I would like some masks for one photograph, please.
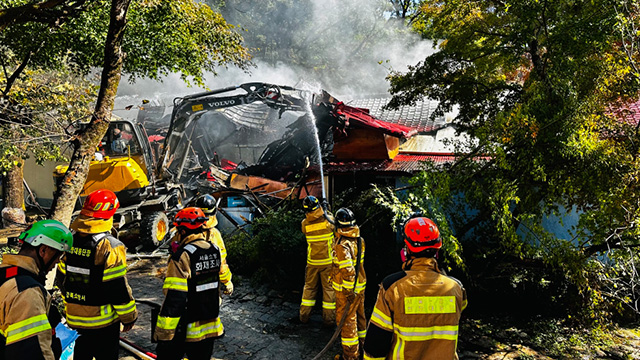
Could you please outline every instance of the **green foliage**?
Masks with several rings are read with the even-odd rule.
[[[101,102],[97,105],[99,117],[107,117],[119,81],[120,71],[130,74],[131,82],[141,77],[157,78],[167,73],[179,73],[186,82],[204,85],[203,71],[215,71],[215,67],[230,64],[243,68],[248,65],[250,56],[242,44],[242,37],[219,14],[200,1],[188,0],[165,1],[157,0],[133,1],[127,12],[128,22],[120,50],[124,52],[124,63],[113,66],[118,73],[111,73],[103,82]],[[111,57],[106,42],[109,29],[111,2],[106,0],[84,2],[64,1],[37,7],[28,0],[0,1],[0,64],[2,71],[0,78],[0,99],[15,106],[17,97],[26,108],[39,110],[38,98],[13,93],[15,87],[21,86],[28,91],[34,90],[29,78],[24,85],[24,74],[59,72],[56,76],[61,78],[65,75],[84,76],[92,69],[102,67]],[[13,119],[2,107],[0,117],[11,122],[3,125],[5,132],[3,138],[19,144],[15,146],[10,143],[0,144],[0,150],[6,157],[0,161],[0,167],[5,168],[20,165],[19,158],[25,155],[24,130],[17,124],[25,121]],[[98,121],[75,138],[74,149],[95,147],[106,128]],[[59,149],[45,140],[45,149],[39,148],[33,151],[39,161],[59,159]],[[47,112],[65,113],[65,108],[78,104],[58,103],[56,109],[46,108]],[[64,91],[64,81],[52,88],[49,95],[54,99],[60,96],[57,91]],[[68,217],[71,209],[61,209],[54,203],[54,216]],[[45,128],[52,127],[57,123],[47,120]],[[82,108],[88,108],[85,101]],[[61,207],[69,207],[69,202]],[[81,172],[77,175],[87,176]]]
[[[253,235],[250,239],[245,233],[239,233],[225,240],[228,251],[229,262],[233,270],[248,275],[252,275],[254,280],[291,290],[298,290],[304,282],[304,269],[306,262],[306,241],[301,231],[301,222],[304,217],[302,210],[290,210],[283,207],[268,213],[263,217],[257,219],[253,222],[251,231]]]
[[[446,255],[445,263],[448,267],[455,266],[463,271],[465,267],[462,256],[462,247],[450,226],[448,220],[450,216],[448,212],[458,205],[450,190],[449,183],[450,179],[445,174],[423,171],[409,179],[410,189],[399,194],[395,194],[388,189],[374,189],[377,196],[375,201],[377,205],[387,209],[393,214],[392,223],[393,228],[400,232],[404,222],[413,212],[420,211],[425,216],[431,219],[438,225],[443,241],[443,251]]]
[[[134,2],[129,18],[130,25],[123,48],[129,58],[125,62],[124,72],[131,74],[133,78],[140,77],[156,78],[160,75],[179,72],[184,81],[193,76],[193,81],[200,86],[204,85],[202,76],[204,71],[215,73],[217,67],[229,64],[243,68],[247,67],[250,56],[243,44],[243,38],[233,25],[228,24],[221,15],[202,2],[190,0],[168,1],[156,1]]]
[[[534,348],[542,350],[549,356],[560,358],[576,358],[582,352],[612,345],[612,335],[611,328],[597,326],[592,328],[576,327],[572,326],[571,321],[560,321],[552,319],[539,319],[530,322],[525,325],[531,338],[527,339],[527,343]]]
[[[224,236],[224,240],[228,255],[227,261],[230,265],[233,273],[246,274],[252,274],[256,269],[257,264],[255,264],[256,254],[250,236],[243,232],[236,231],[229,235]]]
[[[568,305],[571,300],[578,303],[568,310],[587,320],[605,320],[613,309],[631,306],[640,294],[628,287],[625,297],[619,291],[614,298],[603,286],[620,280],[611,276],[609,267],[624,258],[635,258],[639,237],[640,194],[637,190],[638,168],[637,125],[619,119],[625,112],[612,112],[627,100],[636,101],[639,90],[638,52],[628,51],[639,40],[639,33],[630,31],[638,28],[637,1],[536,1],[520,0],[480,2],[461,0],[443,2],[426,0],[422,2],[421,19],[413,26],[424,37],[436,41],[439,50],[403,74],[397,73],[390,77],[394,98],[390,106],[409,103],[426,96],[440,101],[436,116],[457,107],[459,111],[454,122],[460,130],[470,135],[472,140],[458,144],[461,159],[439,176],[449,178],[450,194],[463,194],[473,212],[472,216],[450,216],[456,236],[464,246],[469,274],[477,273],[481,269],[507,275],[518,288],[521,280],[536,290],[543,279],[552,282],[549,288],[558,290],[549,300]],[[541,225],[548,216],[561,216],[568,212],[580,213],[579,221],[562,239],[546,231]],[[457,214],[446,203],[444,213]],[[618,253],[609,249],[625,249]],[[492,261],[492,266],[481,262]]]
[[[122,48],[126,55],[123,72],[131,75],[131,81],[141,77],[157,78],[168,73],[180,73],[183,79],[189,79],[199,85],[203,85],[203,71],[215,72],[217,66],[229,64],[245,68],[250,56],[242,44],[242,38],[232,25],[227,24],[222,16],[203,3],[191,0],[161,1],[157,0],[133,1],[129,9],[127,28]],[[108,28],[110,2],[105,0],[91,1],[86,10],[75,14],[58,26],[47,23],[30,23],[11,26],[0,32],[0,55],[11,51],[20,62],[30,53],[29,66],[33,68],[60,69],[72,64],[74,70],[85,73],[94,67],[101,67],[103,63],[104,44]],[[22,5],[29,1],[13,1],[8,4],[0,1],[0,8]]]
[[[19,249],[18,247],[12,246],[2,246],[4,247],[0,247],[0,264],[2,261],[2,255],[5,254],[17,254]]]
[[[467,343],[479,343],[485,348],[489,347],[494,351],[500,351],[504,354],[514,352],[518,359],[538,359],[542,358],[565,359],[574,359],[592,356],[595,352],[617,347],[613,340],[616,338],[620,339],[625,332],[615,327],[587,327],[577,326],[571,319],[560,320],[551,318],[539,317],[531,318],[521,321],[508,317],[486,317],[471,319],[463,317],[461,324],[461,339],[458,347],[465,351]]]
[[[18,160],[33,156],[38,164],[48,161],[59,161],[64,159],[61,153],[61,148],[69,139],[71,135],[65,131],[74,121],[87,120],[90,114],[89,104],[95,100],[97,87],[86,79],[75,76],[68,71],[48,72],[37,70],[26,70],[21,80],[15,83],[8,95],[11,100],[4,102],[0,116],[12,120],[15,124],[3,123],[0,127],[0,171],[4,172],[17,165]],[[6,81],[4,74],[0,73],[0,83]]]
[[[17,164],[17,158],[28,156],[25,148],[29,148],[39,163],[48,160],[61,160],[59,142],[70,138],[63,130],[73,121],[87,118],[91,110],[89,104],[94,101],[97,88],[83,78],[92,68],[101,67],[104,61],[104,44],[108,28],[110,1],[91,1],[84,10],[70,12],[56,22],[18,22],[0,31],[0,64],[3,70],[0,74],[0,94],[11,104],[11,108],[3,107],[1,115],[15,122],[17,107],[24,109],[18,122],[31,121],[31,126],[4,125],[0,147],[0,169],[5,170]],[[217,66],[229,64],[245,67],[250,56],[242,44],[242,37],[220,15],[204,4],[192,0],[164,1],[151,0],[133,2],[128,15],[128,25],[122,49],[126,54],[123,71],[129,74],[132,81],[141,77],[157,78],[161,75],[179,72],[184,79],[203,85],[203,71],[214,71]],[[23,5],[29,1],[0,1],[0,10]]]

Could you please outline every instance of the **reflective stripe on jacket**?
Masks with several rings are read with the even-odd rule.
[[[370,320],[364,345],[365,359],[422,359],[445,360],[458,359],[457,352],[458,326],[462,310],[467,306],[466,292],[458,280],[441,274],[438,269],[436,260],[432,258],[414,258],[403,265],[404,271],[391,275],[384,279],[380,287],[377,300]]]
[[[70,327],[75,328],[95,329],[105,327],[117,321],[127,324],[131,323],[137,319],[137,313],[136,304],[126,278],[127,267],[126,260],[126,249],[123,243],[107,233],[89,234],[78,232],[74,233],[74,245],[70,252],[65,254],[58,265],[57,283],[61,290],[65,305],[67,321]]]
[[[224,285],[231,281],[232,275],[226,260],[227,254],[226,247],[223,240],[222,236],[219,230],[214,227],[218,224],[218,222],[215,216],[210,216],[208,222],[203,226],[207,232],[205,233],[207,240],[217,246],[220,251],[221,261],[222,261],[220,269],[220,280]]]
[[[219,273],[221,261],[219,248],[206,240],[204,233],[197,233],[181,239],[181,247],[170,257],[163,287],[165,298],[156,325],[154,339],[162,341],[171,341],[177,332],[185,332],[185,342],[194,342],[223,335],[224,330],[219,318]]]
[[[51,347],[52,339],[52,327],[48,319],[47,315],[52,299],[44,289],[44,279],[37,275],[39,271],[34,259],[28,256],[5,254],[0,269],[0,331],[1,345],[5,349],[0,349],[4,354],[3,359],[9,360],[28,359],[40,359],[51,360],[55,358]]]
[[[355,284],[356,265],[358,257],[358,239],[360,234],[358,226],[344,228],[338,228],[336,232],[337,238],[334,248],[334,253],[332,279],[332,285],[335,291],[341,291],[345,289],[353,290],[355,285],[355,292],[360,293],[364,291],[366,286],[366,275],[364,269],[364,264],[365,244],[364,239],[360,238],[360,244],[361,256],[358,271],[357,284]]]
[[[316,209],[306,214],[306,218],[301,222],[302,231],[306,238],[307,244],[307,262],[308,266],[326,266],[332,264],[332,253],[334,234],[333,236],[334,226],[324,216],[324,212],[321,206]],[[330,214],[326,215],[331,218]]]

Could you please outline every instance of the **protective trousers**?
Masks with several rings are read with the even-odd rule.
[[[156,348],[157,356],[157,360],[183,360],[185,353],[189,360],[208,360],[212,357],[215,338],[207,338],[203,340],[194,342],[186,342],[185,339],[186,333],[184,329],[180,329],[176,333],[174,337],[171,341],[158,341],[158,344]]]
[[[303,289],[302,300],[300,310],[300,321],[307,324],[311,312],[316,303],[316,299],[318,284],[319,281],[322,287],[323,299],[323,322],[327,325],[333,325],[335,321],[335,294],[331,282],[331,278],[332,264],[324,266],[311,266],[307,265],[305,273],[305,284]]]
[[[75,360],[91,360],[95,358],[97,360],[117,360],[119,356],[119,348],[120,322],[116,322],[106,327],[94,329],[77,329],[80,336],[76,339],[75,344],[73,358]]]
[[[355,360],[359,359],[359,349],[361,349],[365,339],[367,323],[364,311],[364,291],[355,296],[354,302],[350,305],[349,310],[341,330],[341,339],[343,351],[343,358],[347,360]],[[339,322],[343,315],[348,303],[347,297],[340,292],[336,292],[336,302],[337,306],[336,313],[336,321]]]

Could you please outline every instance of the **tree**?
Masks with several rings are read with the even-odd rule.
[[[26,70],[21,81],[15,84],[6,99],[0,97],[0,155],[0,171],[4,172],[3,191],[4,198],[3,219],[6,225],[24,224],[25,220],[23,210],[23,171],[24,159],[28,156],[33,156],[39,165],[48,160],[55,161],[65,161],[60,149],[73,134],[68,132],[74,122],[88,119],[91,112],[88,106],[95,98],[96,86],[86,79],[80,78],[67,71],[49,72]],[[0,74],[0,81],[4,75]]]
[[[141,77],[157,78],[172,72],[179,72],[186,82],[204,85],[203,75],[205,71],[215,72],[216,67],[227,64],[246,68],[249,60],[248,52],[242,45],[242,38],[221,16],[205,5],[193,0],[133,2],[128,16],[130,20],[126,35],[108,32],[110,20],[104,9],[115,5],[104,0],[98,1],[50,0],[35,4],[24,1],[0,2],[3,8],[0,12],[0,50],[17,61],[5,65],[7,74],[1,97],[7,98],[13,85],[26,68],[41,69],[69,69],[80,75],[88,73],[91,68],[103,66],[103,58],[110,63],[103,70],[100,92],[90,126],[75,135],[72,140],[75,151],[69,169],[58,190],[53,209],[53,217],[68,223],[73,207],[73,201],[78,195],[86,177],[90,155],[107,128],[120,75],[120,68],[131,76],[132,81]],[[104,53],[104,45],[107,40],[114,41],[109,48],[115,53]],[[122,10],[128,9],[127,4],[120,4]],[[112,37],[116,36],[125,36],[120,40]]]
[[[405,19],[408,25],[412,24],[415,20],[419,18],[420,13],[419,9],[420,1],[416,0],[389,0],[390,7],[389,11],[389,15],[400,19]]]
[[[640,74],[636,65],[638,58],[638,32],[628,31],[638,27],[638,2],[622,0],[601,1],[517,0],[480,2],[460,0],[444,1],[422,1],[420,17],[413,28],[436,43],[439,50],[403,74],[397,72],[390,77],[393,98],[390,107],[411,103],[425,96],[440,100],[436,115],[457,107],[460,111],[454,123],[474,140],[460,146],[460,159],[441,176],[451,177],[450,190],[453,194],[463,192],[476,210],[471,218],[449,216],[457,227],[455,232],[461,239],[473,229],[475,236],[484,233],[484,246],[473,243],[474,254],[512,259],[555,271],[560,282],[567,280],[586,301],[587,309],[592,300],[606,294],[604,278],[611,280],[608,259],[637,257],[640,199],[638,191],[638,124],[626,121],[611,111],[638,99]],[[568,238],[560,239],[545,231],[540,224],[545,217],[572,212],[580,213],[580,220]],[[627,292],[624,304],[630,305],[640,294]],[[522,274],[522,267],[511,274]],[[607,314],[592,312],[592,316]]]

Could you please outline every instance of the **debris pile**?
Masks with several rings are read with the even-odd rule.
[[[175,99],[171,119],[167,130],[156,127],[152,136],[166,134],[159,171],[163,179],[180,184],[188,194],[187,201],[198,194],[209,193],[218,198],[221,210],[219,218],[221,230],[226,232],[245,227],[256,217],[290,199],[297,199],[310,195],[322,197],[325,184],[321,164],[326,161],[346,159],[391,159],[397,154],[400,142],[416,133],[415,129],[375,119],[367,110],[348,106],[324,91],[319,94],[284,86],[256,83],[251,83]],[[240,89],[245,90],[245,94],[221,96],[221,94]],[[250,150],[262,149],[259,156],[254,158]],[[266,144],[264,139],[275,139]]]

